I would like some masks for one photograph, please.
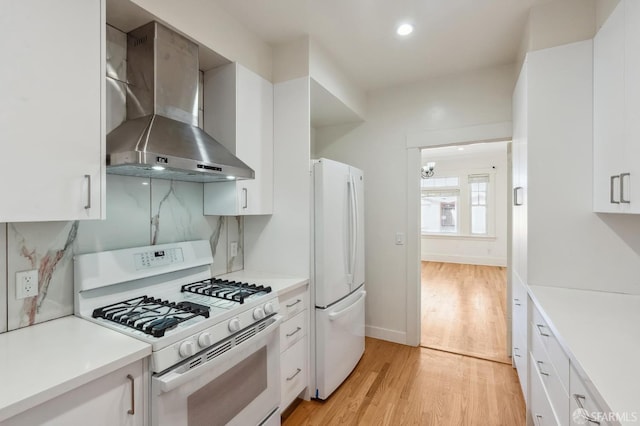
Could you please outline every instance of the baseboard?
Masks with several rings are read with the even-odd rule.
[[[444,255],[429,253],[421,253],[421,261],[429,261],[450,263],[467,264],[489,266],[497,266],[506,267],[507,263],[506,258],[498,257],[467,256],[453,255]]]
[[[401,344],[406,344],[406,332],[402,332],[394,330],[387,329],[379,327],[369,326],[365,326],[365,335],[369,337]]]

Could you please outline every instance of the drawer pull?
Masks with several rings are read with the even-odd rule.
[[[299,368],[297,368],[295,373],[291,376],[286,378],[287,381],[290,381],[294,379],[302,370]]]
[[[545,337],[549,337],[550,335],[542,331],[544,330],[541,329],[545,328],[545,326],[541,324],[537,324],[536,327],[538,328],[540,335]]]
[[[547,373],[542,370],[542,365],[545,364],[541,361],[537,361],[538,366],[538,370],[540,374],[545,376],[549,376],[549,373]]]
[[[542,420],[543,416],[541,415],[536,415],[536,425],[538,426],[542,426]]]
[[[296,330],[290,333],[286,334],[286,337],[290,337],[294,335],[303,329],[301,327],[297,327]]]
[[[519,357],[520,357],[522,356],[517,354],[517,353],[519,350],[519,348],[515,347],[513,348],[514,356]]]
[[[586,396],[585,395],[577,394],[573,394],[573,396],[580,410],[580,414],[584,417],[584,419],[590,423],[600,425],[600,422],[596,419],[588,414],[588,411],[585,409],[583,404],[581,400],[586,400]]]
[[[521,303],[514,303],[516,307],[517,306],[521,306]]]
[[[131,399],[130,404],[131,402],[131,407],[127,412],[127,414],[131,415],[135,415],[135,384],[134,377],[130,374],[126,376],[129,381],[130,381],[131,393]]]
[[[291,304],[287,304],[286,307],[289,308],[290,308],[302,302],[302,300],[301,299],[297,299],[296,302],[295,302]]]

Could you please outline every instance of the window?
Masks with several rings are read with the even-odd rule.
[[[422,233],[431,234],[470,236],[491,236],[493,232],[493,224],[491,216],[493,210],[492,203],[492,173],[470,174],[465,173],[458,176],[449,176],[428,178],[421,181],[421,223]]]
[[[422,209],[422,232],[429,233],[440,233],[455,234],[459,232],[458,225],[459,221],[458,216],[458,208],[460,197],[460,192],[458,188],[437,189],[423,190],[421,203]]]
[[[488,216],[487,196],[489,183],[489,175],[470,175],[469,180],[471,217],[471,227],[470,232],[474,235],[488,235],[488,226],[487,222]]]

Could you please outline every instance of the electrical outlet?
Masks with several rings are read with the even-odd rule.
[[[237,256],[238,252],[238,242],[234,241],[232,243],[231,241],[229,247],[230,257],[234,257]]]
[[[38,296],[38,269],[33,270],[23,271],[16,273],[16,299],[23,299],[29,297]]]

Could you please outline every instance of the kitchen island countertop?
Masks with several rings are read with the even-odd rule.
[[[146,357],[151,354],[151,346],[141,341],[74,316],[69,316],[0,334],[0,422],[83,385]]]

